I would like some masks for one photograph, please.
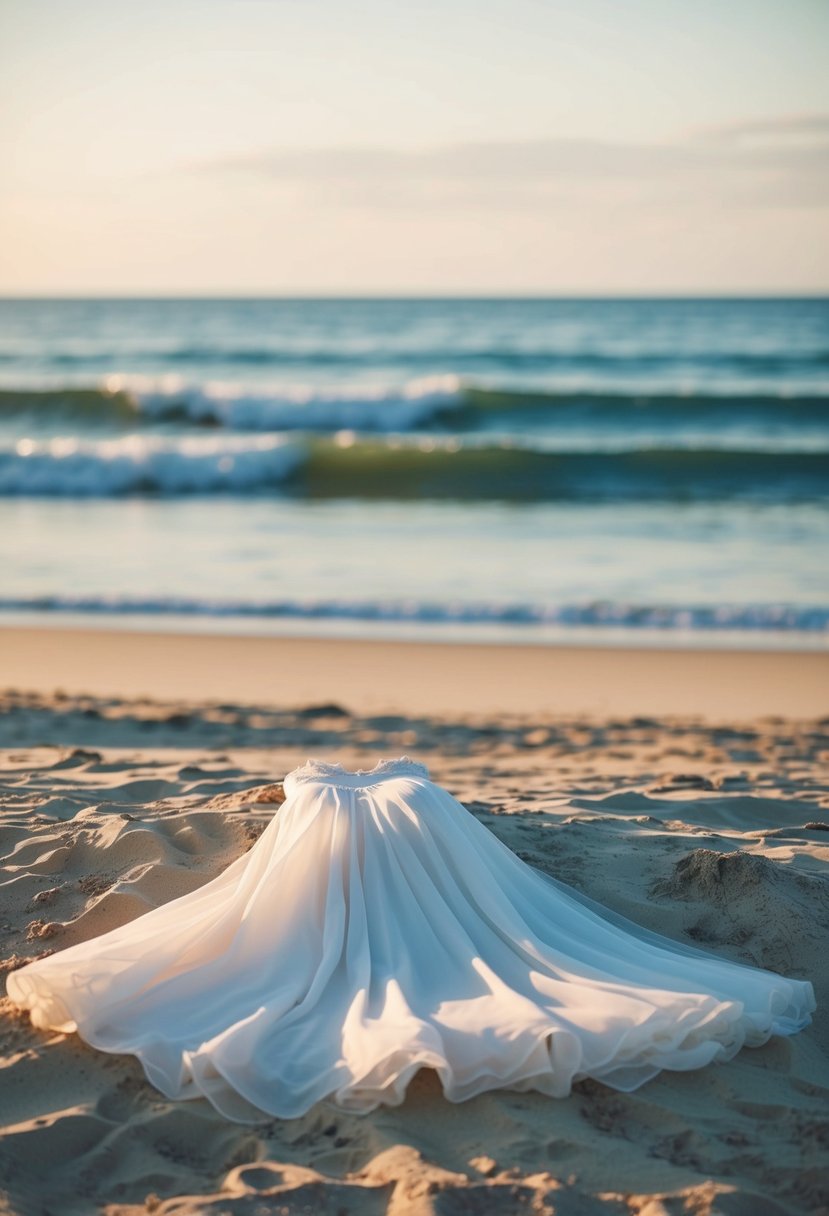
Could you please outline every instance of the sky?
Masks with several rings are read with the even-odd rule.
[[[829,4],[822,0],[262,0],[0,0],[0,294],[605,294],[826,292],[829,288]]]

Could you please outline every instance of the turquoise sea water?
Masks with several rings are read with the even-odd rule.
[[[0,612],[4,617],[292,632],[526,640],[645,639],[683,644],[720,638],[755,645],[824,645],[829,628],[829,300],[442,300],[24,301],[0,300]]]

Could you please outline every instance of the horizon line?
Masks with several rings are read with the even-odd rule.
[[[32,301],[132,301],[136,300],[173,301],[328,301],[335,300],[359,302],[376,300],[413,301],[596,301],[699,300],[703,301],[822,300],[829,299],[829,285],[825,288],[805,289],[760,289],[692,290],[672,289],[648,291],[585,291],[572,289],[552,291],[503,291],[495,289],[484,291],[437,290],[425,291],[385,290],[357,292],[333,291],[264,291],[226,290],[194,291],[181,290],[167,291],[40,291],[6,292],[0,288],[0,302]]]

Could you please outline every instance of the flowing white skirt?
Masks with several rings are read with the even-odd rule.
[[[287,776],[285,802],[255,846],[212,882],[113,931],[30,964],[8,975],[8,994],[40,1027],[77,1033],[98,1049],[138,1056],[149,1080],[169,1098],[207,1097],[227,1118],[243,1121],[300,1115],[323,1097],[360,1112],[401,1101],[411,1076],[423,1066],[437,1070],[447,1099],[459,1101],[499,1086],[565,1096],[576,1079],[592,1077],[621,1090],[633,1090],[663,1069],[692,1070],[808,1025],[815,1002],[811,984],[730,962],[648,932],[523,863],[415,763],[405,758],[358,773],[313,761]]]

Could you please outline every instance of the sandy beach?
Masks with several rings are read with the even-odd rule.
[[[829,712],[829,650],[720,649],[606,645],[576,646],[416,643],[298,637],[263,637],[114,629],[6,627],[0,631],[0,656],[5,687],[48,693],[58,689],[107,697],[181,698],[298,706],[335,700],[358,712],[445,714],[531,715],[539,713],[678,714],[742,718],[761,716],[819,717]]]
[[[0,1216],[829,1216],[829,75],[829,3],[660,5],[489,0],[485,4],[69,3],[2,0],[0,327]]]
[[[98,934],[207,881],[250,846],[279,808],[281,778],[311,754],[362,766],[382,756],[409,752],[519,855],[650,928],[815,983],[819,1010],[809,1030],[692,1074],[664,1074],[629,1096],[583,1081],[566,1100],[498,1091],[455,1107],[442,1100],[435,1076],[419,1073],[403,1106],[358,1118],[324,1103],[300,1119],[245,1127],[224,1122],[205,1102],[170,1103],[148,1085],[134,1059],[95,1053],[73,1036],[39,1033],[4,999],[0,1008],[0,1195],[13,1213],[300,1213],[513,1213],[770,1216],[826,1211],[829,1204],[829,1050],[825,948],[829,919],[829,722],[819,720],[826,673],[826,655],[575,651],[528,652],[521,648],[383,646],[367,664],[368,644],[268,641],[10,630],[2,633],[6,693],[2,696],[2,969]],[[392,704],[389,671],[408,703]]]

